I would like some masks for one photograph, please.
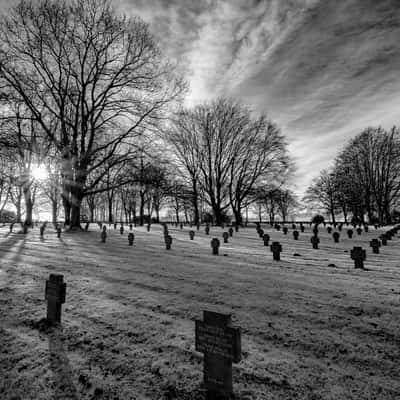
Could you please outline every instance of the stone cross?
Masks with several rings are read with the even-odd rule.
[[[228,240],[229,236],[228,232],[223,232],[223,236],[222,234],[224,241],[224,243],[228,243]]]
[[[232,363],[240,362],[241,358],[241,331],[240,327],[234,327],[231,323],[231,315],[207,311],[203,311],[203,321],[199,320],[195,320],[195,350],[204,354],[204,362],[203,369],[204,385],[207,391],[206,396],[206,400],[227,400],[231,398],[233,394],[233,386]]]
[[[366,250],[363,250],[362,247],[353,247],[353,248],[350,253],[352,259],[354,260],[355,268],[362,269],[364,268],[364,260],[366,260]]]
[[[348,237],[351,239],[353,235],[353,230],[352,229],[348,229],[347,232]]]
[[[194,240],[195,232],[192,230],[190,230],[189,233],[190,240]]]
[[[103,229],[101,233],[101,239],[102,243],[105,243],[106,242],[107,234],[106,229],[107,229],[105,225],[104,224]]]
[[[299,236],[299,232],[296,230],[293,231],[293,236],[294,240],[298,240]]]
[[[172,241],[172,237],[169,235],[165,235],[164,237],[166,248],[166,250],[170,250],[171,248]]]
[[[49,274],[49,280],[46,281],[45,294],[45,298],[47,301],[47,320],[49,324],[57,324],[61,322],[61,304],[65,303],[66,291],[66,283],[63,282],[63,275],[59,274]]]
[[[379,254],[379,248],[381,244],[379,240],[375,238],[370,241],[370,248],[371,246],[374,254]]]
[[[264,234],[263,236],[264,246],[268,246],[269,244],[270,236],[268,234]]]
[[[278,261],[280,260],[280,254],[282,251],[282,245],[278,242],[272,242],[271,246],[270,244],[270,249],[273,254],[273,260]]]
[[[213,250],[213,255],[218,255],[218,251],[220,246],[220,242],[218,238],[213,238],[211,241],[211,246]]]
[[[384,246],[388,245],[387,244],[387,236],[384,234],[380,235],[379,237],[381,240],[381,244]]]
[[[134,234],[131,232],[129,232],[128,236],[128,240],[129,246],[132,246],[134,241]]]
[[[317,235],[316,237],[315,235],[311,237],[310,241],[312,244],[313,249],[318,249],[318,245],[320,241],[320,240]]]
[[[335,243],[339,243],[340,233],[338,232],[334,232],[332,235]]]

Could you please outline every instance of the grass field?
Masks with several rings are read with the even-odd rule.
[[[310,243],[310,227],[294,242],[290,228],[288,235],[262,226],[272,237],[282,243],[281,261],[273,261],[269,248],[264,246],[253,227],[242,229],[220,248],[220,256],[211,255],[210,238],[222,238],[222,228],[211,228],[211,235],[206,237],[203,226],[193,241],[189,240],[188,229],[168,228],[173,239],[172,250],[166,252],[161,226],[153,226],[149,234],[145,228],[134,228],[135,240],[133,247],[128,247],[127,230],[122,237],[118,230],[110,229],[106,244],[100,242],[100,229],[92,223],[89,232],[65,233],[59,240],[51,227],[40,240],[38,227],[26,235],[8,232],[8,227],[0,228],[0,400],[94,399],[126,400],[133,399],[203,399],[202,374],[202,355],[194,350],[194,320],[202,317],[203,309],[231,313],[235,325],[241,326],[243,360],[234,366],[234,388],[237,399],[247,400],[254,399],[400,399],[400,238],[395,237],[381,248],[381,254],[373,254],[368,241],[382,233],[382,229],[348,239],[343,230],[339,244],[321,227],[319,250],[313,250]],[[43,322],[46,312],[44,297],[45,281],[52,272],[62,273],[67,284],[67,300],[63,307],[62,327],[49,330]],[[356,270],[350,256],[350,249],[358,244],[367,250],[366,270]]]

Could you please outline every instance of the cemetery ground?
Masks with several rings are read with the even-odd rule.
[[[203,310],[231,313],[234,325],[242,328],[242,361],[233,367],[235,399],[400,399],[400,238],[396,236],[380,249],[380,254],[373,254],[368,242],[383,232],[383,228],[347,238],[345,226],[338,244],[321,226],[319,249],[312,249],[310,226],[294,241],[291,228],[287,235],[263,225],[265,232],[282,245],[281,261],[273,261],[270,250],[257,235],[254,226],[235,232],[227,244],[222,241],[222,228],[212,227],[208,237],[203,229],[168,227],[173,240],[171,250],[166,250],[161,227],[154,225],[148,233],[145,227],[134,228],[134,246],[128,246],[128,227],[121,236],[119,229],[108,228],[106,243],[101,243],[99,226],[91,224],[88,232],[64,233],[58,239],[54,229],[49,226],[41,239],[37,227],[27,234],[9,233],[8,225],[0,229],[0,400],[95,399],[203,399],[202,370],[202,354],[195,351],[195,319],[201,319]],[[58,328],[49,328],[44,321],[46,310],[44,295],[45,282],[51,272],[63,274],[66,285],[66,301],[62,309],[62,325]],[[364,270],[355,269],[349,253],[353,246],[361,246],[368,252]],[[221,242],[219,256],[212,255],[210,239],[217,236]],[[189,229],[195,229],[195,240],[189,240]]]

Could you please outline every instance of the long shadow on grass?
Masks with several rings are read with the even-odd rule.
[[[0,253],[5,253],[1,255],[0,256],[0,260],[1,260],[7,257],[10,253],[16,253],[12,257],[7,260],[10,261],[14,261],[21,251],[27,239],[27,235],[23,234],[14,234],[13,236],[9,236],[6,241],[1,241],[0,244]],[[17,245],[17,248],[15,248],[15,245]]]
[[[69,360],[67,356],[63,342],[63,332],[62,327],[56,327],[48,331],[49,354],[50,358],[50,368],[53,373],[55,386],[53,398],[55,400],[62,399],[79,400],[79,398],[77,390],[73,383],[72,376],[73,375]]]

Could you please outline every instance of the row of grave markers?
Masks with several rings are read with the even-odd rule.
[[[203,353],[203,377],[204,385],[207,391],[206,400],[228,399],[232,397],[233,391],[233,382],[232,363],[238,363],[241,359],[241,328],[232,326],[231,315],[208,311],[203,311],[203,320],[195,320],[195,350],[199,352]],[[61,319],[62,305],[66,300],[66,284],[64,281],[64,276],[60,274],[50,274],[45,286],[45,300],[47,300],[47,321],[49,325],[54,326],[61,324]]]

